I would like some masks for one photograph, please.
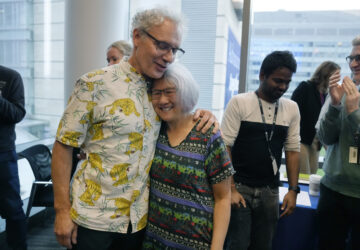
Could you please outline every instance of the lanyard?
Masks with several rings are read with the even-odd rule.
[[[269,153],[272,164],[273,172],[275,176],[278,171],[278,169],[275,157],[273,155],[270,147],[270,143],[274,133],[274,130],[276,122],[277,115],[279,103],[278,99],[276,102],[272,126],[270,134],[270,137],[266,128],[265,115],[264,117],[263,107],[261,102],[257,91],[255,92],[257,96],[261,114],[262,119],[264,126],[265,136],[267,143]]]
[[[264,113],[263,111],[263,107],[257,92],[255,92],[257,96],[260,109],[262,120],[264,125],[265,135],[266,140],[269,147],[269,144],[271,140],[273,135],[276,122],[277,115],[279,103],[277,99],[275,106],[275,110],[274,114],[272,128],[271,127],[270,137],[265,125],[266,124],[265,119]],[[269,149],[270,151],[270,148]]]

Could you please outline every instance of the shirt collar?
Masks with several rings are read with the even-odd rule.
[[[133,66],[132,67],[128,61],[129,57],[123,57],[123,58],[118,65],[121,70],[135,83],[142,83],[142,84],[147,82],[143,75],[141,75]]]

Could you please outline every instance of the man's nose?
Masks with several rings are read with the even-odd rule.
[[[360,61],[358,61],[354,59],[353,59],[350,64],[350,67],[355,67],[359,65],[360,63]]]
[[[282,83],[278,85],[280,89],[285,90],[288,88],[288,84],[283,82],[284,83]]]
[[[163,56],[163,58],[166,62],[171,63],[174,61],[175,57],[175,55],[173,53],[172,49],[169,49]]]

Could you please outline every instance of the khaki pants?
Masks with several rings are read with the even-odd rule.
[[[307,174],[316,174],[318,167],[318,163],[319,153],[318,144],[319,142],[317,137],[315,136],[313,141],[311,145],[309,145],[301,143],[300,153],[299,157],[299,161],[300,173]]]

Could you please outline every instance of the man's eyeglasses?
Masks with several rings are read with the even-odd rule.
[[[168,97],[172,97],[176,94],[177,90],[176,88],[166,88],[162,90],[155,89],[151,91],[151,96],[153,100],[159,100],[161,96],[163,92],[164,96]]]
[[[157,49],[165,54],[171,50],[173,55],[178,57],[182,56],[185,52],[183,49],[179,48],[172,47],[171,45],[166,42],[162,41],[160,41],[148,33],[147,31],[143,30],[144,33],[153,40]]]
[[[350,55],[346,57],[346,60],[349,64],[352,63],[353,59],[354,60],[358,63],[360,63],[360,54],[353,56]]]

